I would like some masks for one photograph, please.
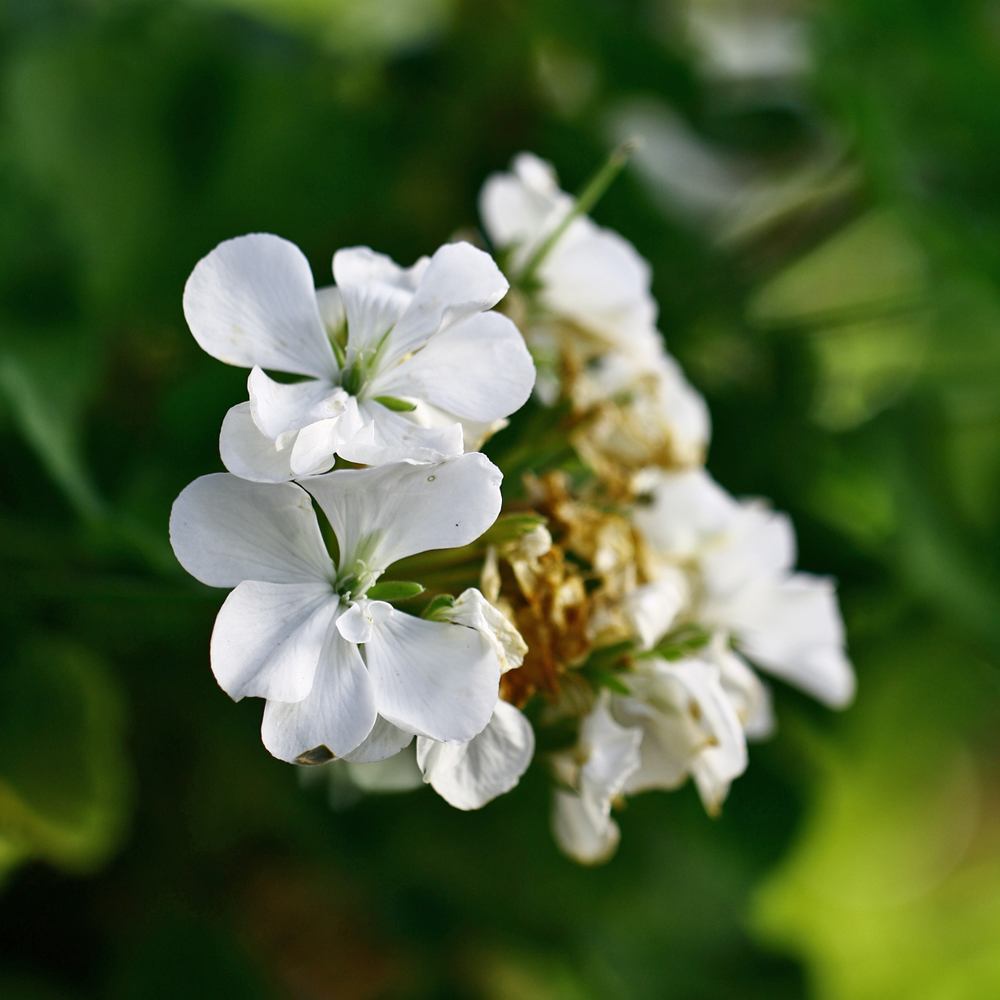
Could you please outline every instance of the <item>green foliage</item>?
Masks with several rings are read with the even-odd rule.
[[[55,640],[31,643],[20,657],[8,664],[0,678],[0,863],[5,870],[24,859],[41,858],[74,870],[88,870],[102,864],[119,843],[125,822],[128,784],[123,754],[122,707],[113,677],[85,650]]]
[[[91,521],[101,515],[103,506],[83,457],[82,420],[99,368],[92,341],[84,332],[43,330],[35,339],[10,333],[0,365],[0,390],[6,397],[15,420],[25,438],[35,449],[50,475],[61,488],[82,517]]]
[[[952,641],[925,633],[877,652],[887,671],[870,683],[839,744],[805,730],[792,734],[816,769],[815,805],[794,851],[760,889],[755,914],[755,923],[775,944],[800,950],[809,957],[818,996],[856,1000],[894,995],[973,998],[990,996],[1000,990],[1000,969],[992,945],[1000,934],[998,829],[981,816],[991,794],[989,776],[976,759],[976,745],[996,694],[995,684],[969,653],[960,687],[943,682],[941,665],[960,653]],[[892,667],[904,667],[911,683],[899,685]],[[924,692],[938,685],[939,697],[931,703]],[[887,718],[900,719],[897,727],[886,727]]]

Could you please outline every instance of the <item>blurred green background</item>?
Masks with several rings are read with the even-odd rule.
[[[991,0],[694,1],[690,0],[191,0],[187,2],[7,0],[0,10],[0,558],[2,562],[0,697],[0,993],[5,998],[285,997],[656,998],[979,998],[1000,996],[1000,514],[1000,8]],[[712,472],[735,493],[767,495],[796,519],[803,568],[837,575],[860,679],[857,705],[838,717],[780,689],[778,735],[753,751],[719,821],[708,820],[691,789],[630,800],[617,859],[594,871],[564,861],[549,838],[547,784],[539,772],[480,813],[460,814],[428,791],[366,800],[340,812],[259,745],[260,702],[229,703],[208,671],[208,635],[222,593],[197,586],[173,562],[165,536],[170,501],[190,479],[216,468],[220,418],[243,395],[245,374],[202,355],[183,324],[180,290],[194,262],[223,238],[263,229],[301,244],[321,279],[335,248],[363,242],[407,262],[475,224],[478,185],[523,148],[550,158],[573,190],[622,137],[640,133],[646,144],[595,215],[625,234],[653,264],[663,333],[713,408]]]

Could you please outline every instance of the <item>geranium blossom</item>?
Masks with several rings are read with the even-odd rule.
[[[703,469],[672,473],[648,469],[635,482],[643,502],[635,508],[634,518],[657,557],[693,568],[699,600],[694,615],[700,623],[733,637],[739,649],[757,666],[798,686],[831,706],[842,707],[854,697],[854,672],[844,650],[844,630],[832,580],[793,571],[797,552],[790,519],[756,501],[737,501],[716,484]]]
[[[658,339],[655,329],[657,309],[650,292],[650,267],[627,240],[610,230],[598,226],[587,217],[575,218],[541,261],[536,273],[539,300],[552,313],[570,320],[610,345],[636,350],[653,350]],[[480,196],[480,212],[486,230],[494,244],[508,255],[508,273],[517,274],[573,209],[574,198],[560,190],[553,167],[532,154],[522,153],[515,158],[511,172],[494,174],[486,180]]]
[[[367,761],[393,755],[417,733],[442,741],[466,742],[486,728],[496,705],[501,664],[494,642],[477,629],[402,613],[386,602],[366,596],[387,567],[401,558],[425,551],[465,545],[479,536],[495,519],[500,509],[500,471],[480,454],[469,454],[434,465],[393,464],[373,469],[334,472],[295,484],[257,484],[223,473],[196,479],[176,500],[171,517],[171,540],[178,559],[190,573],[207,585],[234,588],[218,614],[211,645],[212,668],[221,687],[236,700],[249,695],[266,699],[261,737],[276,757],[291,761],[333,754]],[[332,528],[340,552],[336,564],[327,552],[310,498],[316,501]]]
[[[461,454],[467,442],[474,447],[498,423],[525,403],[534,381],[534,367],[520,335],[510,319],[488,310],[504,296],[508,284],[488,255],[465,243],[449,244],[406,270],[367,248],[339,250],[332,261],[336,287],[316,290],[306,257],[292,244],[272,234],[253,234],[224,242],[197,264],[185,287],[184,312],[192,332],[204,351],[229,364],[250,367],[249,402],[233,407],[223,425],[219,446],[226,466],[234,474],[257,481],[281,481],[323,472],[331,467],[337,454],[348,461],[371,465],[403,460],[434,461]],[[267,375],[268,370],[302,377],[297,383],[280,382]]]
[[[642,733],[639,767],[629,775],[624,790],[629,795],[652,789],[674,789],[692,775],[707,812],[717,814],[733,779],[743,772],[747,763],[746,741],[740,720],[723,686],[719,667],[707,658],[697,657],[671,663],[655,658],[641,661],[639,667],[628,679],[629,695],[614,697],[611,711],[619,723],[639,729]]]

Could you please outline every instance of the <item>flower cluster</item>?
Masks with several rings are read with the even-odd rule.
[[[341,249],[333,257],[333,286],[316,289],[304,255],[276,235],[249,235],[223,243],[197,264],[184,292],[185,315],[198,344],[222,362],[249,368],[248,400],[232,407],[221,424],[220,453],[227,472],[201,477],[180,493],[171,516],[171,541],[182,565],[204,584],[232,589],[219,613],[211,641],[211,669],[229,696],[265,698],[261,738],[272,755],[300,765],[324,764],[332,780],[368,790],[427,783],[457,809],[478,808],[516,785],[539,748],[553,780],[553,830],[564,852],[585,863],[610,857],[620,836],[612,811],[629,795],[693,781],[709,813],[716,813],[747,761],[747,743],[774,728],[768,689],[757,671],[785,680],[833,706],[848,704],[855,686],[832,582],[795,571],[795,539],[789,520],[760,502],[733,499],[703,468],[710,430],[707,408],[662,344],[647,264],[624,238],[596,225],[585,213],[619,166],[614,158],[578,200],[562,192],[549,165],[523,153],[510,171],[488,178],[480,200],[484,230],[500,264],[468,243],[449,244],[407,269],[366,248]]]

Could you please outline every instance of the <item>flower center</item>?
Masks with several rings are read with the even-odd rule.
[[[377,581],[383,570],[374,565],[372,561],[378,539],[378,532],[361,538],[353,555],[344,559],[333,582],[333,589],[344,601],[363,597]]]
[[[341,369],[340,386],[352,396],[359,397],[363,394],[366,386],[374,375],[392,329],[390,326],[373,345],[352,354],[348,335],[345,341],[332,340]]]

